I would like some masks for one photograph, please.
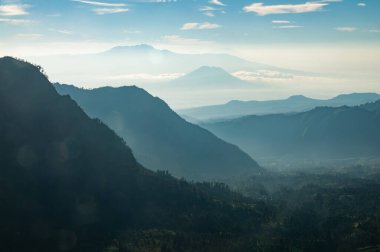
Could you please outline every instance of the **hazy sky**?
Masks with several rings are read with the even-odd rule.
[[[343,74],[352,81],[358,79],[368,83],[368,90],[379,91],[380,87],[376,89],[376,84],[379,80],[380,52],[380,0],[328,0],[312,1],[290,0],[117,0],[0,0],[0,55],[11,55],[22,57],[33,55],[43,55],[67,53],[72,54],[103,51],[117,45],[150,44],[157,47],[182,52],[221,52],[233,54],[252,60],[281,67],[339,75]],[[357,88],[361,91],[366,88]]]

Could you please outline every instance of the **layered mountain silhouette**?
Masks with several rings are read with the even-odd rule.
[[[230,192],[224,186],[193,185],[175,179],[165,173],[154,173],[142,167],[136,160],[124,141],[98,119],[90,119],[69,96],[60,96],[45,76],[40,72],[41,68],[9,57],[0,58],[0,197],[1,201],[0,214],[0,244],[2,251],[130,251],[127,245],[120,241],[122,234],[133,235],[132,231],[152,229],[154,234],[165,237],[145,245],[153,251],[165,249],[158,242],[170,237],[172,249],[176,251],[187,248],[188,251],[202,249],[206,246],[218,246],[220,238],[226,246],[228,238],[219,234],[231,234],[230,238],[243,233],[250,233],[258,215],[250,203],[239,196]],[[137,93],[144,94],[143,90],[133,89]],[[246,208],[240,207],[239,198]],[[156,125],[149,125],[154,129]]]
[[[255,62],[248,61],[238,57],[226,54],[187,54],[158,49],[146,44],[131,46],[121,46],[115,47],[101,53],[78,55],[64,55],[40,57],[28,58],[44,66],[54,80],[60,80],[67,83],[90,82],[98,85],[102,85],[106,79],[111,84],[118,84],[136,80],[130,80],[129,74],[149,74],[153,75],[178,73],[182,74],[189,73],[203,66],[217,66],[222,68],[231,73],[237,71],[245,70],[246,71],[268,70],[286,72],[295,72]],[[64,73],[61,69],[65,69]],[[143,83],[136,83],[140,85]]]
[[[121,59],[124,58],[124,64],[131,64],[130,60],[137,58],[143,59],[143,61],[139,61],[136,63],[145,63],[145,67],[139,69],[148,69],[151,64],[167,72],[169,70],[179,72],[189,72],[202,66],[219,66],[225,68],[229,71],[235,71],[244,69],[248,70],[269,69],[277,69],[279,68],[259,63],[253,62],[234,56],[226,54],[211,54],[207,53],[203,54],[192,54],[178,53],[167,50],[161,50],[146,44],[140,44],[142,45],[128,46],[120,46],[112,48],[102,53],[97,54],[97,56],[104,57],[112,57],[116,56]],[[126,58],[131,56],[131,59]]]
[[[337,161],[352,158],[380,158],[380,103],[376,102],[360,106],[351,107],[345,106],[335,108],[331,107],[319,107],[307,112],[292,114],[278,114],[258,116],[248,116],[230,120],[216,122],[201,125],[223,139],[237,145],[250,154],[255,156],[258,160],[262,159],[298,161],[309,160],[318,163],[322,163],[333,160]]]
[[[247,115],[260,115],[267,114],[288,113],[301,112],[309,110],[319,106],[339,107],[340,106],[354,106],[375,101],[380,99],[380,95],[375,93],[355,93],[349,94],[340,95],[330,99],[324,100],[310,98],[300,95],[295,95],[283,100],[257,101],[231,101],[225,104],[179,110],[178,113],[194,120],[205,120],[227,118],[234,118]]]
[[[134,86],[115,88],[107,87],[89,90],[77,88],[73,86],[56,84],[55,87],[60,94],[68,94],[91,116],[102,120],[119,135],[123,137],[131,147],[138,161],[153,170],[167,170],[175,176],[195,180],[210,180],[240,175],[245,173],[256,172],[260,170],[256,162],[249,156],[238,148],[216,137],[205,129],[187,122],[170,109],[166,103],[143,90]]]

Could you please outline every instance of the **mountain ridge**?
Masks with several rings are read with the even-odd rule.
[[[360,105],[368,102],[372,102],[380,99],[380,94],[374,93],[353,93],[349,94],[342,94],[326,100],[310,98],[302,95],[294,95],[284,99],[278,100],[256,101],[245,101],[235,100],[224,104],[207,106],[185,109],[178,110],[178,113],[198,120],[207,120],[211,119],[214,120],[226,118],[235,118],[247,115],[257,114],[258,115],[284,113],[293,113],[306,111],[319,106],[332,106],[336,107],[345,105],[352,106]]]
[[[332,163],[351,159],[355,160],[380,157],[380,134],[377,129],[380,125],[380,110],[371,111],[364,106],[343,106],[339,107],[318,107],[309,111],[290,114],[248,115],[239,118],[200,124],[222,138],[239,146],[249,154],[255,154],[258,160],[276,161],[281,165],[295,164],[299,165],[306,161],[315,164],[327,164],[331,161]]]
[[[134,86],[117,88],[107,87],[89,90],[76,88],[75,86],[61,85],[56,84],[55,87],[59,93],[71,95],[90,116],[101,119],[129,143],[138,159],[144,165],[154,170],[167,170],[175,176],[198,180],[207,179],[216,179],[231,176],[236,176],[242,173],[256,172],[260,170],[256,162],[238,148],[216,137],[208,131],[185,121],[178,115],[161,99],[152,96],[144,90]]]

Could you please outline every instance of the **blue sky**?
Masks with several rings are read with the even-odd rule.
[[[38,40],[51,41],[74,41],[87,40],[110,41],[127,41],[139,43],[152,43],[175,36],[178,38],[211,41],[221,44],[272,43],[292,43],[296,44],[309,43],[380,43],[380,0],[341,0],[327,0],[307,2],[298,0],[275,1],[229,0],[212,1],[204,0],[137,0],[133,1],[121,0],[78,1],[66,0],[0,0],[0,40],[20,43],[21,38],[27,43],[35,44]]]

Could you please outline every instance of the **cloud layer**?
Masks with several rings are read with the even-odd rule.
[[[99,15],[111,14],[127,12],[129,11],[129,9],[125,7],[128,5],[124,3],[116,3],[100,2],[96,1],[80,0],[71,0],[74,2],[78,2],[80,3],[98,7],[99,8],[94,8],[90,10]]]
[[[209,3],[212,4],[221,6],[225,6],[226,5],[219,0],[210,0]]]
[[[354,27],[336,27],[338,28],[334,28],[338,31],[352,32],[358,30]]]
[[[213,29],[220,28],[221,26],[217,24],[205,22],[206,23],[197,23],[193,22],[195,23],[187,23],[183,24],[181,30],[198,30]]]
[[[126,12],[130,11],[129,10],[128,8],[95,8],[93,9],[92,10],[92,11],[99,15],[112,14]]]
[[[16,19],[4,18],[0,18],[0,23],[4,23],[12,25],[23,25],[32,23],[34,21],[23,19]]]
[[[244,7],[243,10],[246,12],[252,12],[258,14],[259,16],[263,16],[273,14],[297,13],[302,13],[319,11],[323,9],[324,5],[325,6],[329,4],[325,1],[322,1],[318,2],[308,2],[301,4],[294,4],[272,5],[264,5],[264,3],[254,3],[250,5]]]
[[[9,5],[0,5],[0,16],[17,16],[26,15],[30,14],[25,10],[28,8],[28,5],[18,5],[13,4]]]
[[[123,7],[127,6],[127,4],[121,3],[113,3],[99,2],[95,1],[79,0],[71,0],[74,2],[78,2],[82,3],[96,6],[111,7]]]

